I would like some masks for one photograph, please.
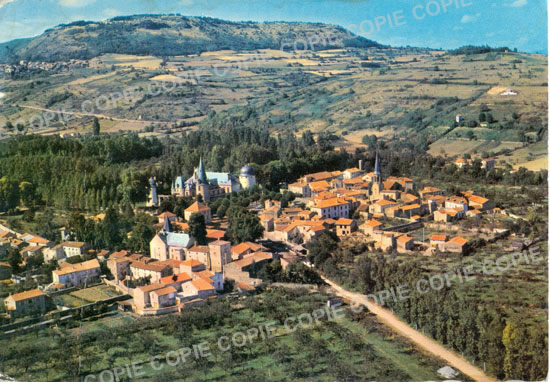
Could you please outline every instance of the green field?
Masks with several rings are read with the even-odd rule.
[[[106,285],[99,285],[90,288],[80,289],[64,294],[57,295],[52,298],[53,302],[57,305],[61,305],[69,307],[76,307],[99,301],[108,299],[119,295],[113,288]]]
[[[87,301],[94,302],[108,299],[114,297],[118,296],[119,294],[115,289],[106,285],[99,285],[94,287],[83,289],[81,289],[71,292],[70,295]]]

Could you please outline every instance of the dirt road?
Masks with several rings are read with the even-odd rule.
[[[132,120],[128,119],[114,117],[102,114],[88,113],[80,112],[76,112],[61,110],[54,110],[35,106],[25,105],[18,105],[21,107],[45,112],[49,112],[57,114],[63,114],[72,115],[80,117],[84,117],[91,116],[96,117],[99,119],[109,119],[114,121],[125,122],[154,123],[152,122],[159,123],[159,121]]]
[[[378,319],[401,335],[407,338],[423,349],[447,362],[450,366],[455,368],[476,381],[498,381],[492,377],[487,376],[483,371],[452,351],[448,350],[443,346],[425,335],[412,328],[387,309],[368,300],[366,296],[361,294],[347,291],[333,282],[323,277],[324,281],[328,283],[337,293],[337,294],[354,302],[368,307],[369,311],[376,315]]]

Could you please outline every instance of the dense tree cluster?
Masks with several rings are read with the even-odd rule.
[[[156,233],[153,226],[156,220],[149,215],[141,213],[134,215],[131,210],[121,214],[112,208],[107,209],[104,219],[97,221],[87,219],[81,214],[77,212],[73,212],[69,220],[68,225],[69,233],[73,239],[86,242],[96,249],[107,249],[116,250],[125,249],[134,253],[149,254],[149,243]]]
[[[159,168],[153,170],[160,184],[164,184],[163,191],[167,191],[173,180],[177,175],[191,176],[201,157],[209,171],[225,171],[235,173],[247,162],[253,165],[258,183],[275,190],[280,182],[294,182],[299,176],[313,172],[338,169],[346,166],[351,156],[345,152],[333,151],[329,140],[322,136],[315,140],[311,131],[306,131],[299,137],[290,132],[273,136],[268,129],[270,123],[258,120],[255,109],[251,108],[243,108],[239,114],[227,116],[212,115],[201,123],[201,129],[186,133],[181,140],[169,142],[166,155]]]
[[[507,47],[491,47],[487,45],[483,46],[478,46],[468,45],[449,51],[448,54],[451,55],[466,55],[481,54],[497,52],[498,53],[502,53],[512,51]],[[517,53],[517,48],[513,50]]]
[[[163,150],[162,145],[157,139],[140,138],[134,134],[127,135],[107,135],[86,137],[80,140],[71,139],[67,140],[52,136],[21,136],[0,142],[0,211],[7,211],[19,205],[31,206],[35,204],[43,204],[63,209],[75,208],[95,211],[117,205],[134,204],[145,199],[148,191],[147,175],[137,163],[161,155]]]

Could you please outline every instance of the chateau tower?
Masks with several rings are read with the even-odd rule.
[[[205,169],[202,160],[202,156],[199,163],[199,166],[196,171],[197,182],[196,185],[196,196],[201,195],[204,203],[208,203],[210,200],[210,186],[207,178]]]
[[[149,179],[150,185],[150,192],[148,197],[147,206],[152,207],[157,207],[159,206],[159,202],[156,184],[156,180],[153,176]]]
[[[241,185],[242,189],[248,189],[254,187],[256,184],[256,178],[254,174],[254,172],[251,166],[247,164],[241,168],[239,176],[239,182]]]

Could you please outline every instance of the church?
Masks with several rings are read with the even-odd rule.
[[[182,176],[178,176],[175,180],[172,186],[171,194],[175,196],[188,196],[196,199],[200,195],[205,203],[222,196],[235,192],[254,187],[256,184],[256,179],[251,165],[246,165],[241,168],[238,178],[231,173],[223,172],[210,172],[206,171],[201,157],[198,167],[194,169],[193,176],[186,180]]]

